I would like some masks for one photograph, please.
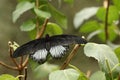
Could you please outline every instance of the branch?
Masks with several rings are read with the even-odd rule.
[[[106,8],[105,21],[105,38],[106,42],[107,42],[109,38],[108,25],[108,20],[109,8],[110,0],[104,0],[104,7]]]
[[[43,23],[42,27],[36,37],[36,39],[41,38],[44,33],[45,29],[46,29],[46,25],[47,25],[49,19],[47,19],[44,21],[44,25]]]
[[[27,80],[27,67],[25,67],[24,70],[25,71],[24,74],[24,80]]]
[[[17,67],[13,67],[6,64],[1,61],[0,60],[0,65],[1,65],[7,68],[15,70],[19,70],[18,69]]]
[[[28,55],[22,65],[22,67],[25,67],[27,65],[29,58],[29,57]]]
[[[9,49],[10,57],[15,65],[19,68],[19,66],[15,59],[13,58],[12,57],[13,52],[13,48],[11,47],[12,43],[10,40],[8,43]]]
[[[62,70],[66,68],[75,54],[76,54],[80,46],[79,44],[76,44],[70,54],[64,62],[60,69]]]

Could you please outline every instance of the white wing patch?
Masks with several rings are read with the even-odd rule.
[[[67,50],[66,47],[61,46],[63,45],[59,45],[57,46],[51,47],[50,52],[51,56],[55,58],[59,58],[63,56],[64,55],[66,50]]]
[[[46,60],[46,58],[48,51],[46,49],[42,49],[35,52],[35,53],[31,55],[32,58],[38,61],[39,60]]]

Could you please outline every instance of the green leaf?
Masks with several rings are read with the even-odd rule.
[[[117,29],[118,28],[114,25],[110,25],[109,27],[108,25],[108,33],[109,39],[110,41],[114,41],[116,39],[117,35],[117,33],[115,32]],[[100,28],[101,32],[101,33],[98,34],[98,36],[104,43],[105,41],[105,35],[104,26],[105,25],[101,24],[101,30]]]
[[[89,33],[94,31],[100,28],[100,26],[98,22],[96,21],[89,21],[87,22],[81,26],[80,31],[81,32],[85,33]]]
[[[29,20],[25,22],[20,26],[21,31],[30,31],[34,29],[35,29],[35,23],[31,20]]]
[[[19,79],[14,77],[14,76],[7,74],[4,74],[0,75],[0,80],[19,80]]]
[[[110,6],[109,8],[108,17],[108,23],[111,24],[116,20],[120,19],[119,18],[119,13],[118,9],[114,6]],[[106,10],[104,7],[100,7],[99,10],[98,10],[96,15],[98,19],[104,22],[105,22]]]
[[[120,62],[120,47],[119,47],[115,49],[116,56],[118,57],[118,58]]]
[[[51,14],[48,12],[35,8],[34,9],[34,10],[37,16],[39,16],[41,18],[46,18],[44,19],[49,18],[51,17]]]
[[[115,54],[113,50],[108,46],[104,44],[89,43],[87,43],[84,48],[84,52],[86,56],[96,58],[94,59],[98,60],[98,64],[99,63],[102,70],[108,73],[109,73],[108,65],[107,65],[106,61],[108,61],[108,63],[111,70],[115,65],[117,65],[119,63],[118,59]],[[118,68],[114,69],[115,72],[120,72],[120,67],[116,67]]]
[[[98,9],[98,7],[90,7],[86,8],[83,8],[85,9],[81,10],[75,14],[74,20],[73,21],[75,28],[79,28],[83,23],[84,21],[89,19],[96,14],[96,13]],[[89,14],[88,15],[88,13],[89,13]]]
[[[45,63],[41,65],[40,65],[33,69],[33,72],[34,76],[36,79],[45,78],[49,75],[48,74],[54,71],[59,69],[59,67],[60,66],[51,64]],[[49,66],[49,67],[48,68],[48,66]]]
[[[114,5],[119,9],[120,12],[120,0],[113,0]]]
[[[66,2],[70,4],[73,4],[74,0],[64,0],[64,2]]]
[[[65,15],[64,15],[53,7],[51,4],[48,4],[48,6],[52,15],[52,16],[55,20],[62,28],[66,29],[67,27],[67,20]]]
[[[25,12],[33,8],[35,5],[34,3],[31,3],[27,1],[23,1],[19,3],[16,8],[14,12],[13,13],[13,22],[17,22],[16,21],[20,16],[21,15]]]
[[[36,28],[31,31],[29,31],[29,36],[33,41],[35,39],[37,31]]]
[[[98,71],[94,73],[90,78],[90,80],[106,80],[105,73],[101,71]]]
[[[50,21],[47,25],[45,32],[45,34],[54,35],[62,34],[63,32],[61,28],[59,28],[61,27],[54,23],[50,23]]]
[[[58,70],[51,73],[50,72],[49,79],[50,80],[78,80],[79,76],[79,72],[75,71],[77,70],[71,69],[67,69],[63,70]]]
[[[88,80],[85,74],[78,69],[78,68],[73,65],[69,64],[69,66],[79,72],[80,75],[79,76],[78,80]]]

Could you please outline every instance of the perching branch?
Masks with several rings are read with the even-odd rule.
[[[24,67],[27,65],[29,58],[29,56],[27,56],[25,60],[22,64],[23,68]]]
[[[19,64],[17,62],[13,57],[12,59],[13,50],[12,46],[11,48],[12,42],[10,41],[8,42],[9,50],[10,57],[14,64],[19,68]]]
[[[75,54],[76,54],[80,46],[79,44],[76,44],[70,54],[64,62],[60,69],[62,70],[66,68]]]

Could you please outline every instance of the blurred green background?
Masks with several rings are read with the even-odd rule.
[[[13,65],[13,64],[10,60],[8,50],[8,41],[16,41],[19,45],[20,43],[20,45],[29,41],[30,41],[30,39],[27,33],[25,32],[20,31],[19,27],[25,19],[29,17],[30,16],[32,16],[29,12],[24,14],[19,20],[15,23],[12,22],[12,13],[15,9],[17,2],[17,0],[0,0],[0,61],[2,61],[9,65]],[[88,7],[101,6],[102,4],[102,0],[98,2],[97,0],[74,0],[74,4],[73,5],[69,5],[66,3],[62,3],[60,7],[59,8],[57,0],[52,0],[52,2],[51,2],[55,7],[66,15],[68,20],[68,31],[67,29],[65,33],[70,34],[77,34],[75,29],[74,28],[73,24],[73,20],[75,13],[76,13],[82,9]],[[77,67],[82,71],[86,73],[89,69],[92,73],[93,72],[100,69],[98,67],[97,61],[94,60],[94,59],[86,57],[83,53],[83,49],[81,47],[80,53],[82,54],[76,54],[78,55],[74,56],[73,61],[72,59],[71,64],[75,65]],[[4,67],[0,65],[0,74],[6,73],[9,74],[16,74],[16,71],[11,70],[7,69]],[[79,35],[83,35],[82,33]],[[58,64],[57,62],[54,64]],[[29,72],[28,74],[30,75]],[[62,59],[61,61],[63,61]]]

